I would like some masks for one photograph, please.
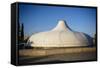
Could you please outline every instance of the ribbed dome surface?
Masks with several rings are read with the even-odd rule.
[[[87,46],[92,45],[92,38],[89,36],[83,33],[79,32],[72,31],[65,22],[66,21],[61,20],[57,23],[59,24],[53,29],[49,31],[44,32],[40,32],[32,35],[29,39],[28,42],[31,46],[36,47],[72,47],[83,46]]]

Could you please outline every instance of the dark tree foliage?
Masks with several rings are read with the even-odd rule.
[[[21,41],[24,42],[24,26],[22,22],[21,31]]]

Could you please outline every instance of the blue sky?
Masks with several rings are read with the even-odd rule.
[[[20,23],[24,23],[24,31],[25,35],[28,35],[29,36],[33,34],[34,33],[39,32],[46,31],[50,30],[56,26],[58,22],[58,20],[62,20],[62,19],[66,21],[67,24],[72,30],[80,32],[83,32],[93,37],[93,36],[96,31],[96,9],[94,8],[87,8],[71,7],[64,7],[48,6],[39,5],[23,4],[19,4],[19,21]]]

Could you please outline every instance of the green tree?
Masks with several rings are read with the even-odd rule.
[[[21,27],[21,41],[24,42],[24,26],[22,22]]]

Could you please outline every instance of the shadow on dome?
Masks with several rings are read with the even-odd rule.
[[[88,40],[89,44],[88,46],[91,47],[95,46],[93,44],[93,38],[88,35],[84,33],[84,34]]]
[[[66,21],[64,20],[62,21],[64,21],[66,26],[69,30],[73,31],[68,25]]]

